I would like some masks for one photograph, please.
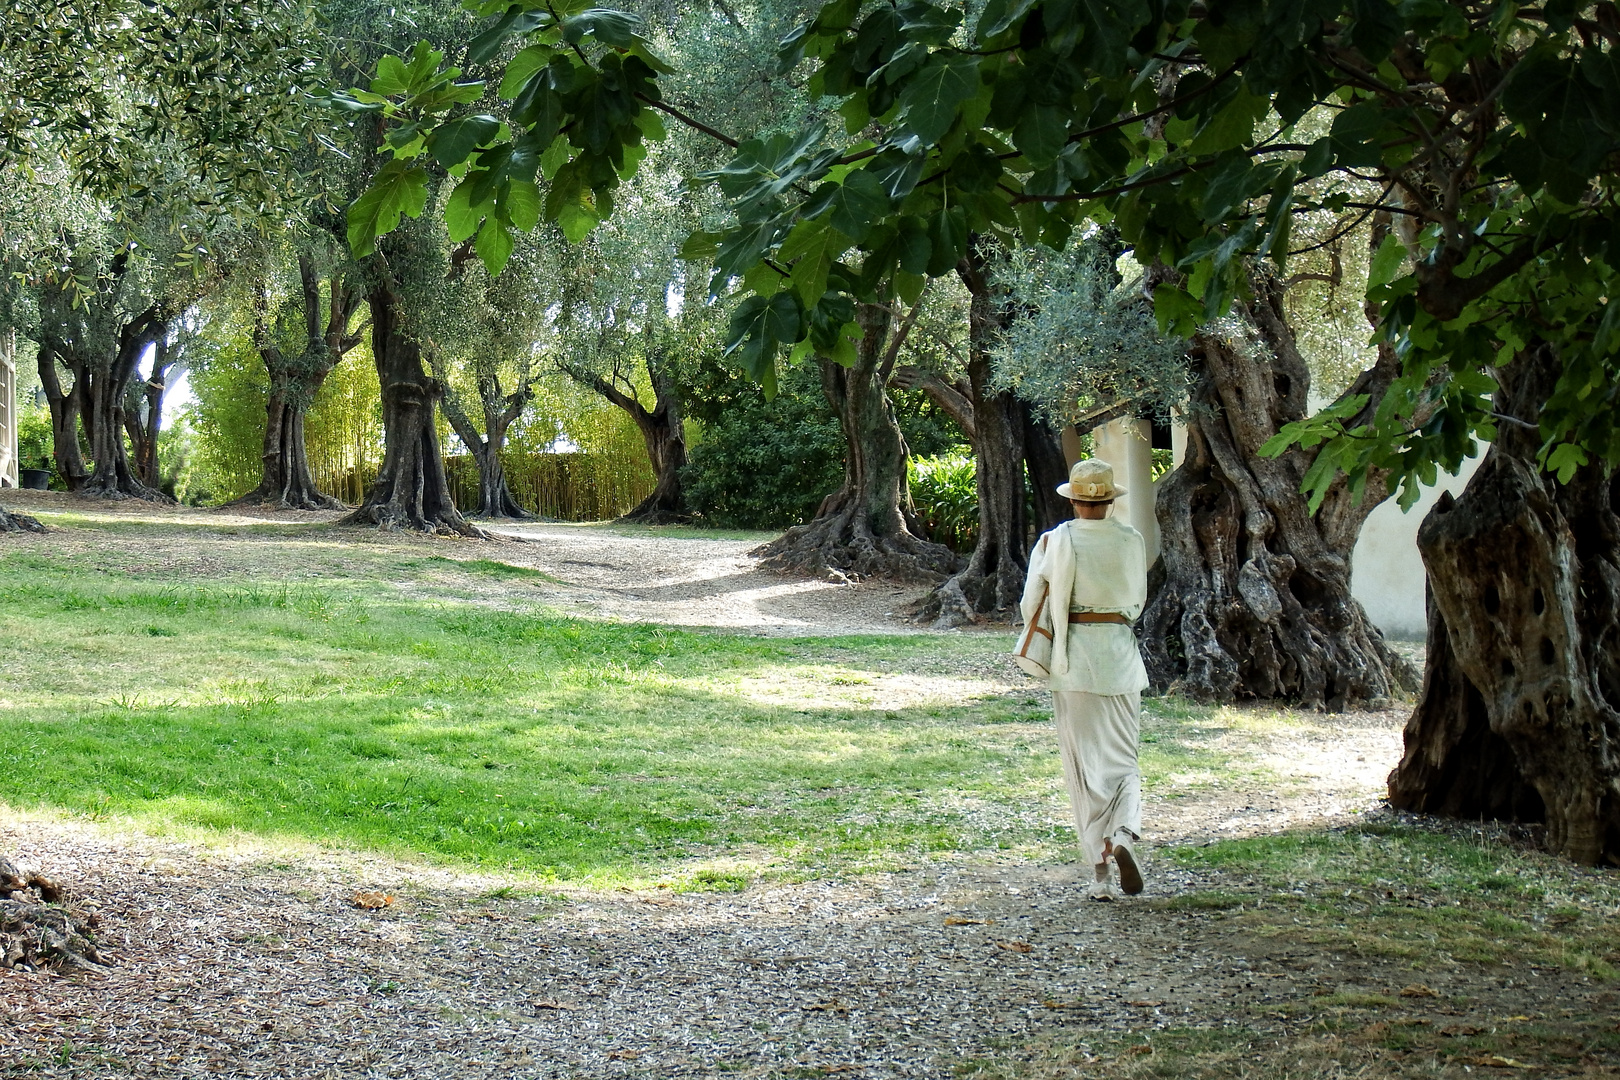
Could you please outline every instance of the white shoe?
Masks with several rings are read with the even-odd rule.
[[[1121,889],[1126,895],[1136,895],[1142,893],[1144,886],[1143,876],[1132,846],[1138,842],[1122,829],[1111,838],[1112,853],[1119,873]]]
[[[1086,894],[1088,899],[1099,902],[1112,902],[1115,898],[1110,882],[1106,881],[1094,881],[1088,888]]]

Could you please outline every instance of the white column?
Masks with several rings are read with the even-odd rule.
[[[18,436],[18,418],[16,404],[15,331],[8,330],[0,334],[0,487],[18,487]]]
[[[1147,421],[1127,418],[1113,421],[1093,430],[1095,455],[1113,466],[1116,485],[1125,488],[1128,493],[1117,501],[1114,513],[1138,530],[1144,536],[1150,565],[1157,560],[1159,552],[1159,535],[1154,509],[1152,468],[1151,424]]]

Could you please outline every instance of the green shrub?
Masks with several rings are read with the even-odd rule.
[[[45,408],[20,403],[18,410],[18,459],[20,468],[53,470],[54,440],[49,411]]]
[[[909,483],[912,499],[926,538],[961,552],[971,551],[976,542],[979,512],[974,459],[971,455],[960,452],[941,456],[913,458],[910,463]]]
[[[689,416],[698,422],[690,433],[691,447],[683,481],[690,510],[719,528],[780,529],[810,521],[823,499],[838,488],[843,479],[843,440],[840,428],[820,389],[819,374],[812,365],[798,365],[783,369],[778,396],[768,401],[756,383],[718,369],[703,371],[689,401]]]
[[[781,371],[778,396],[768,402],[756,384],[711,362],[700,367],[687,396],[690,447],[689,465],[683,477],[690,509],[713,525],[724,528],[781,529],[809,521],[826,497],[843,483],[844,442],[839,422],[822,392],[820,371],[814,363],[796,364]],[[966,444],[959,428],[923,391],[890,391],[890,400],[910,454],[923,456],[966,453]],[[969,491],[973,487],[969,463]]]

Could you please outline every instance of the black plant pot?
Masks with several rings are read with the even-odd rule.
[[[20,487],[26,489],[47,490],[51,474],[49,469],[25,469],[19,470]]]

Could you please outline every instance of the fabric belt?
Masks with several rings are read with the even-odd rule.
[[[1130,622],[1123,614],[1112,612],[1070,612],[1067,620],[1072,624],[1116,624],[1130,626]]]

